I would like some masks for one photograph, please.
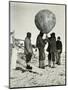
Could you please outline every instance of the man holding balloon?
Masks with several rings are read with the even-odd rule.
[[[45,35],[46,33],[46,37],[47,35],[55,26],[56,22],[56,18],[54,13],[49,10],[45,9],[46,10],[41,10],[36,14],[35,19],[35,24],[38,29],[39,31],[40,29],[40,34],[38,35],[37,39],[36,43],[37,41],[37,45],[39,52],[39,67],[43,68],[44,67],[44,63],[43,59],[46,59],[44,58],[45,54],[44,52],[45,42],[48,41],[49,44],[50,42],[50,52],[51,58],[53,62],[53,67],[55,67],[55,56],[56,42],[55,33],[53,33],[51,34],[51,38],[49,41],[48,37],[46,38],[47,40],[43,40],[42,38],[44,33]],[[39,45],[38,43],[39,41]],[[49,62],[49,64],[50,64],[50,63]]]
[[[40,32],[37,38],[36,43],[36,47],[38,48],[39,54],[39,68],[40,68],[44,69],[45,67],[44,62],[45,58],[45,54],[44,49],[46,43],[46,39],[43,39],[43,34],[44,33]]]

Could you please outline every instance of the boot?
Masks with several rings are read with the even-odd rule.
[[[53,60],[53,64],[52,68],[55,68],[55,62]]]
[[[49,59],[48,64],[48,66],[51,67],[51,61]]]
[[[27,64],[26,69],[32,70],[32,68],[29,64],[28,66]]]
[[[44,60],[40,60],[39,63],[39,68],[45,69],[44,62]]]

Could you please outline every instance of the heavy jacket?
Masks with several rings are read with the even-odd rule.
[[[56,52],[56,38],[51,38],[50,43],[50,52]]]
[[[41,36],[39,34],[36,41],[36,47],[39,48],[44,48],[45,47],[45,43]]]
[[[49,43],[47,50],[48,52],[53,53],[51,52],[56,52],[56,38],[54,37],[55,38],[51,37],[49,38],[48,39],[48,45]]]
[[[44,53],[45,42],[40,35],[38,35],[36,43],[36,47],[38,48],[39,52],[39,60],[45,60],[45,51]]]
[[[30,53],[32,54],[33,53],[31,41],[28,37],[26,37],[24,43],[24,52],[26,55]]]
[[[58,40],[56,42],[56,48],[57,50],[61,50],[62,53],[62,42]]]

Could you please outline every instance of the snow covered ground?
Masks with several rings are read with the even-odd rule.
[[[21,70],[17,70],[10,68],[10,87],[12,88],[17,87],[26,87],[41,86],[47,86],[50,85],[48,86],[55,85],[65,85],[65,55],[66,54],[62,53],[61,58],[61,65],[57,65],[55,66],[57,67],[53,68],[48,67],[48,61],[47,56],[46,54],[45,65],[45,69],[39,69],[38,67],[39,63],[38,59],[38,55],[36,56],[37,53],[35,53],[35,56],[33,56],[30,64],[33,66],[35,67],[33,67],[34,71],[38,72],[40,73],[35,73],[27,71],[23,71],[23,73]],[[20,58],[18,55],[17,57],[18,61],[22,62],[21,63],[22,69],[25,65],[26,67],[25,58]],[[20,66],[20,63],[16,65],[17,67],[17,65]],[[9,66],[11,67],[13,65]]]

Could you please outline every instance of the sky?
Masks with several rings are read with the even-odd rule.
[[[48,32],[48,36],[53,32],[55,32],[57,38],[58,35],[59,37],[60,35],[63,46],[63,51],[65,51],[65,6],[63,5],[59,5],[45,4],[37,4],[33,3],[35,4],[31,3],[21,3],[11,2],[10,5],[10,31],[15,31],[15,38],[23,39],[24,40],[26,36],[26,35],[27,32],[31,32],[32,36],[31,38],[32,44],[35,44],[36,43],[36,39],[39,33],[39,31],[36,26],[34,20],[35,20],[35,16],[40,10],[47,9],[51,11],[55,14],[56,18],[56,24],[55,26],[50,33],[49,34]]]

